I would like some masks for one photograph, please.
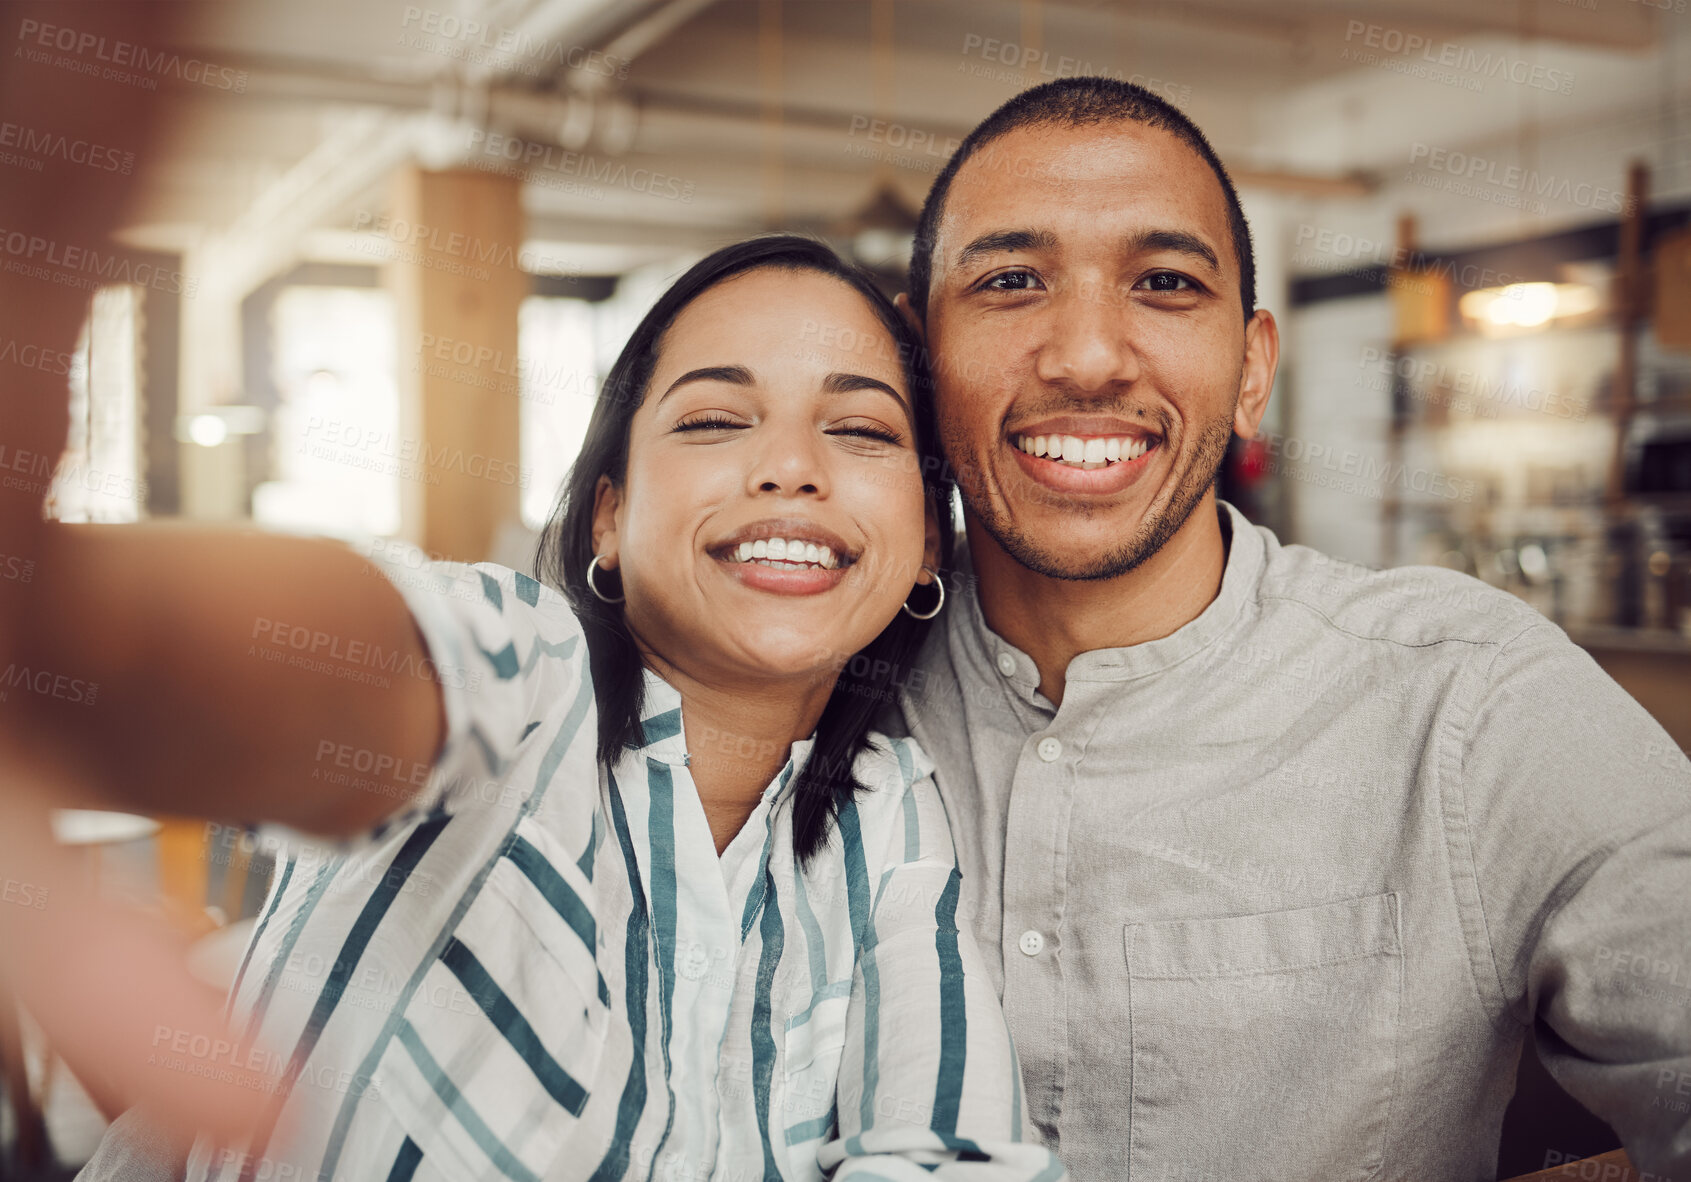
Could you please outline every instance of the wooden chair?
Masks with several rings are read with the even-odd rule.
[[[0,1081],[13,1114],[16,1132],[13,1157],[15,1165],[23,1175],[29,1176],[44,1166],[48,1148],[48,1137],[38,1092],[31,1082],[22,1036],[19,1007],[2,978],[0,980]],[[2,1147],[0,1147],[0,1180],[7,1176]]]

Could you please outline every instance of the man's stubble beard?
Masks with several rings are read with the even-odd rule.
[[[1007,554],[1032,572],[1046,577],[1074,581],[1104,580],[1127,574],[1152,557],[1180,530],[1216,480],[1232,436],[1232,415],[1205,424],[1199,433],[1193,458],[1166,505],[1159,510],[1154,504],[1129,540],[1082,566],[1063,559],[1047,545],[1018,527],[990,504],[977,485],[961,479],[958,484],[967,510]]]

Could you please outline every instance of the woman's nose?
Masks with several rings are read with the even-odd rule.
[[[814,428],[803,430],[772,430],[768,433],[749,472],[748,493],[825,496],[829,486],[825,455]]]

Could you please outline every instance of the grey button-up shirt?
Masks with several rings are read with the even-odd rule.
[[[1565,1086],[1618,1129],[1640,1167],[1691,1176],[1691,767],[1661,728],[1551,622],[1513,597],[1453,572],[1424,567],[1377,572],[1279,541],[1223,503],[1229,553],[1219,596],[1195,619],[1163,640],[1078,655],[1069,666],[1060,710],[1040,695],[1033,660],[992,633],[972,593],[956,594],[900,701],[909,728],[934,758],[964,872],[965,904],[1006,1006],[1036,1127],[1080,1179],[1490,1179],[1522,1039],[1535,1025],[1545,1059]]]

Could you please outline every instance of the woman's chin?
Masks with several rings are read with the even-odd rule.
[[[850,659],[878,636],[892,617],[883,611],[852,611],[841,606],[777,601],[755,612],[738,605],[711,602],[683,613],[672,611],[630,625],[646,649],[663,665],[696,682],[728,688],[786,683],[795,694],[833,683]]]
[[[764,628],[754,635],[737,637],[735,646],[740,659],[734,663],[743,667],[747,675],[766,679],[796,681],[811,684],[826,682],[831,684],[847,661],[874,638],[874,634],[866,636],[844,635],[825,628]]]

